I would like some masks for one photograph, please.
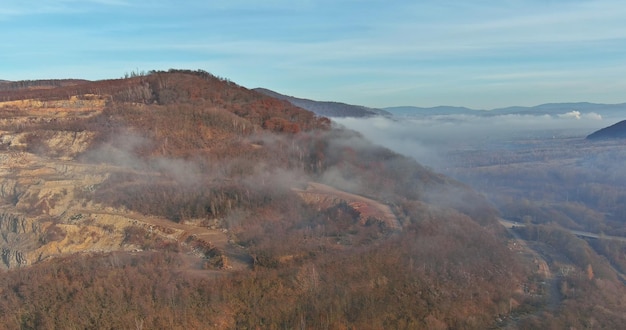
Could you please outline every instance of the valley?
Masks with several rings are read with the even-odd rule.
[[[543,302],[549,311],[514,314],[500,325],[506,328],[561,328],[566,324],[598,324],[599,315],[605,315],[608,324],[621,318],[616,316],[623,312],[624,300],[617,292],[623,292],[626,267],[626,208],[626,173],[621,166],[626,160],[626,152],[622,139],[596,140],[585,139],[589,134],[620,119],[616,117],[622,105],[596,107],[587,103],[586,111],[598,111],[610,119],[581,112],[578,119],[565,116],[572,109],[555,104],[551,107],[561,112],[550,112],[547,104],[539,114],[498,114],[499,110],[478,115],[462,113],[425,114],[412,108],[403,110],[400,116],[390,119],[338,119],[339,123],[360,132],[365,136],[399,152],[424,162],[432,168],[469,185],[485,196],[498,211],[499,222],[511,234],[510,249],[526,260],[540,276],[525,285],[525,291]],[[591,279],[583,284],[580,278]]]
[[[542,285],[553,314],[563,316],[570,313],[589,318],[591,324],[597,323],[598,313],[589,303],[574,303],[578,299],[593,300],[591,293],[586,291],[575,296],[569,287],[579,275],[572,275],[579,271],[583,271],[587,279],[602,277],[602,281],[613,282],[612,291],[615,287],[623,288],[626,282],[625,269],[626,243],[624,203],[626,177],[620,165],[626,160],[626,155],[622,140],[600,141],[592,142],[584,139],[585,131],[560,138],[518,138],[491,144],[483,143],[474,147],[467,144],[463,150],[451,150],[448,155],[449,166],[444,172],[472,185],[491,200],[506,220],[500,218],[500,223],[507,228],[527,252],[535,255],[549,267],[551,275],[546,275]],[[602,291],[603,298],[595,303],[619,313],[622,309],[622,299],[606,290],[605,283],[588,289]],[[537,322],[536,315],[515,316],[507,325],[515,327],[526,327],[532,324],[545,326],[557,320]],[[607,314],[608,319],[616,318],[613,314]]]

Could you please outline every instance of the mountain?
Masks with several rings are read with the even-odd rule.
[[[623,115],[626,111],[626,103],[618,104],[602,104],[583,102],[577,103],[554,103],[544,104],[532,107],[510,107],[491,110],[489,113],[506,114],[521,114],[544,115],[551,115],[567,113],[573,111],[577,111],[584,113],[594,112],[606,116],[616,116]]]
[[[395,116],[422,116],[445,115],[459,115],[463,114],[468,115],[480,115],[482,110],[475,110],[463,107],[444,106],[430,107],[426,108],[422,107],[406,106],[399,106],[397,107],[387,107],[383,109],[389,112]]]
[[[288,96],[263,88],[255,88],[254,90],[262,94],[270,96],[279,99],[287,101],[294,105],[313,112],[318,115],[329,117],[359,117],[382,116],[391,116],[388,112],[384,110],[336,102],[318,101]]]
[[[428,169],[416,161],[374,144],[353,131],[332,127],[330,120],[282,100],[248,89],[204,71],[169,70],[126,78],[50,86],[46,83],[22,83],[26,86],[47,85],[51,88],[24,88],[0,91],[0,261],[4,270],[0,279],[0,322],[7,328],[129,328],[219,328],[494,328],[500,316],[536,309],[537,299],[519,292],[530,279],[542,278],[531,264],[507,246],[509,238],[497,219],[497,212],[484,197],[462,183]]]
[[[243,87],[204,71],[173,70],[148,72],[126,78],[55,85],[39,81],[18,83],[22,88],[0,91],[0,323],[9,329],[68,328],[230,329],[275,328],[435,329],[544,328],[595,327],[618,328],[624,323],[624,286],[594,250],[610,251],[611,259],[623,264],[619,246],[589,243],[554,225],[534,226],[534,219],[544,218],[557,223],[569,221],[560,214],[583,214],[587,222],[602,216],[571,202],[558,212],[549,212],[552,205],[541,202],[541,210],[524,198],[503,198],[508,215],[530,218],[519,231],[531,243],[527,244],[503,229],[492,203],[468,186],[365,139],[359,133],[331,125],[330,120],[285,101]],[[527,182],[502,157],[515,157],[527,170],[525,154],[499,152],[494,158],[475,151],[467,158],[478,165],[487,160],[507,165],[495,173],[524,186]],[[560,180],[549,188],[561,191],[569,176],[559,170],[543,173],[532,180]],[[588,185],[588,190],[607,192],[603,185]],[[535,154],[545,164],[545,150]],[[495,170],[480,165],[481,174]],[[603,201],[619,200],[603,194]],[[494,181],[481,180],[491,189]]]
[[[545,115],[556,116],[577,111],[581,113],[595,113],[605,117],[623,117],[626,112],[626,103],[616,104],[602,104],[582,102],[578,103],[552,103],[539,105],[531,107],[516,106],[486,110],[479,110],[462,107],[442,106],[426,108],[409,106],[389,107],[383,109],[397,116],[424,116],[447,115],[469,115],[488,116],[511,115]]]
[[[621,139],[626,139],[626,120],[622,121],[608,127],[603,128],[587,136],[587,140],[598,140]]]

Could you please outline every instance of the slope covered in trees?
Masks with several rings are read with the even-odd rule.
[[[392,328],[490,328],[510,316],[541,311],[548,303],[548,294],[522,290],[543,280],[528,261],[508,248],[509,237],[497,223],[497,213],[483,197],[461,183],[427,169],[413,160],[373,144],[354,132],[333,127],[329,120],[282,101],[249,90],[205,72],[173,70],[126,78],[45,89],[0,92],[3,159],[27,159],[21,163],[4,163],[3,185],[4,211],[14,214],[4,226],[7,246],[22,237],[17,249],[35,246],[64,246],[71,240],[84,250],[64,253],[7,271],[0,279],[0,319],[11,328],[352,328],[369,329]],[[219,248],[193,233],[178,234],[182,229],[194,226],[229,236]],[[397,221],[360,215],[370,199],[384,205]],[[327,186],[325,200],[306,199],[301,195],[312,182]],[[79,168],[91,181],[76,185],[67,177]],[[121,232],[121,239],[103,249],[104,236]],[[38,229],[27,235],[20,230],[25,222]],[[108,223],[98,223],[105,214],[114,215]],[[54,190],[47,185],[64,184],[64,189]],[[127,214],[123,224],[113,222]]]

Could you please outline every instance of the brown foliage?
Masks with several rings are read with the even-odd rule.
[[[216,308],[220,304],[210,307],[212,287],[208,282],[188,280],[176,270],[180,264],[175,254],[161,254],[151,253],[138,256],[122,254],[110,254],[93,257],[83,256],[74,256],[3,274],[0,287],[0,316],[6,328],[114,328],[121,329],[134,327],[137,321],[147,328],[159,328],[182,329],[198,328],[219,318]]]
[[[567,231],[555,226],[543,225],[529,225],[525,227],[516,229],[525,239],[542,242],[551,246],[567,257],[581,271],[586,270],[588,266],[591,266],[596,277],[612,280],[617,280],[616,274],[608,263],[596,253],[584,239],[579,238]]]
[[[484,199],[466,187],[386,149],[372,145],[353,132],[331,129],[329,120],[200,71],[157,72],[121,80],[103,81],[21,93],[20,98],[56,99],[93,93],[108,96],[108,104],[101,114],[78,120],[32,124],[29,147],[34,148],[52,132],[59,130],[96,132],[95,143],[79,159],[116,165],[106,180],[92,191],[82,191],[77,197],[178,221],[194,219],[225,221],[236,242],[254,259],[254,269],[220,277],[188,277],[179,255],[163,251],[180,251],[180,246],[156,239],[142,228],[127,228],[124,243],[161,251],[157,253],[74,256],[7,273],[0,281],[0,316],[9,328],[125,328],[141,325],[146,328],[355,328],[361,329],[447,327],[454,328],[489,328],[496,315],[508,313],[510,299],[526,274],[516,266],[517,258],[503,245],[503,238],[480,227],[495,215]],[[306,181],[326,182],[344,190],[382,201],[401,217],[402,228],[392,231],[374,221],[359,222],[359,212],[344,201],[325,208],[308,205],[291,189]],[[205,256],[221,255],[221,251],[202,246]],[[61,233],[51,229],[49,239],[61,237]]]

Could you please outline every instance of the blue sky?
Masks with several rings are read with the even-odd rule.
[[[452,0],[422,1],[384,0],[267,0],[263,1],[231,0],[195,1],[175,0],[3,0],[0,9],[0,79],[10,80],[56,78],[108,79],[121,77],[129,71],[176,68],[205,70],[250,88],[265,87],[285,94],[320,100],[330,100],[377,107],[408,105],[423,106],[452,105],[486,109],[514,105],[534,105],[551,102],[577,102],[626,103],[626,2],[619,0],[536,0],[470,1]]]

